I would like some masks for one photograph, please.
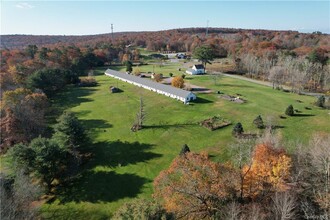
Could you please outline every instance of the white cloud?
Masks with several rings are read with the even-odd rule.
[[[35,6],[32,5],[28,3],[19,3],[14,6],[21,9],[31,9],[35,7]]]

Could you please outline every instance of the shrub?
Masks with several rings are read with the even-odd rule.
[[[169,76],[172,77],[173,75],[173,73],[169,73]]]
[[[173,78],[171,84],[173,86],[179,88],[183,88],[184,86],[184,81],[182,77],[181,76],[177,76]]]
[[[264,125],[262,117],[259,115],[253,120],[253,124],[256,125],[257,128],[260,129],[264,128]]]
[[[141,73],[141,72],[139,68],[135,68],[133,71],[133,73],[135,76],[139,76]]]
[[[242,124],[239,122],[234,126],[232,133],[234,136],[238,136],[242,134],[244,131]]]
[[[187,154],[185,153],[190,152],[190,150],[187,144],[184,144],[181,150],[179,155],[181,156]]]
[[[292,105],[289,105],[286,110],[285,113],[285,114],[289,116],[293,116],[294,114],[294,109]]]
[[[186,76],[187,75],[183,74],[180,76],[184,79]]]
[[[80,83],[78,85],[81,87],[92,87],[97,85],[97,83],[95,79],[96,78],[91,77],[88,77],[80,79]]]
[[[160,219],[168,220],[170,219],[174,219],[172,215],[166,212],[166,210],[157,202],[153,200],[140,199],[136,199],[121,206],[115,213],[113,217],[113,219],[126,219],[139,220]]]
[[[162,74],[161,74],[157,73],[159,74],[154,74],[154,79],[157,83],[158,82],[162,81]]]
[[[316,101],[315,105],[322,108],[325,107],[325,96],[321,95],[323,96],[318,97],[317,101]]]

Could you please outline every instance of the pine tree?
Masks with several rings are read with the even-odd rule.
[[[187,144],[184,144],[181,150],[179,155],[181,156],[187,154],[185,153],[190,152],[190,150]]]
[[[315,104],[317,106],[323,108],[325,103],[325,96],[321,95],[323,96],[318,97],[318,98]]]
[[[262,117],[259,115],[254,119],[253,124],[254,124],[258,127],[257,128],[261,129],[264,128],[264,125]]]
[[[292,105],[289,105],[286,110],[285,113],[285,114],[289,116],[293,116],[294,114],[294,109]]]
[[[83,127],[75,115],[71,112],[66,111],[57,119],[58,123],[55,125],[54,130],[55,132],[53,138],[56,139],[65,146],[70,148],[72,149],[77,148],[81,146],[85,143],[86,143],[86,136],[85,131]]]
[[[238,136],[242,134],[244,131],[242,124],[239,122],[234,126],[232,133],[234,136]]]

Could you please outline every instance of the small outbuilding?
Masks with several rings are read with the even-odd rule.
[[[191,69],[187,69],[186,72],[187,74],[194,75],[205,74],[205,69],[204,65],[200,64],[198,64],[194,65]]]
[[[110,93],[118,93],[119,91],[119,89],[117,87],[111,86],[109,88]]]

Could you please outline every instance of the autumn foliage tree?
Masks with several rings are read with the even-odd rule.
[[[290,175],[291,159],[286,153],[283,149],[276,149],[269,144],[265,143],[256,146],[253,156],[251,165],[243,167],[242,172],[246,174],[244,180],[243,187],[244,197],[255,198],[262,194],[276,191],[280,192],[288,189],[287,182]]]
[[[209,160],[208,155],[204,153],[199,154],[188,152],[174,159],[172,163],[168,169],[161,172],[154,182],[155,196],[157,198],[163,199],[166,210],[175,214],[177,218],[201,219],[206,217],[210,217],[221,211],[224,204],[232,200],[235,195],[237,186],[237,173],[229,166],[216,163]]]
[[[184,81],[182,77],[181,76],[177,76],[173,78],[171,82],[171,84],[173,87],[182,88],[184,87]]]
[[[3,113],[1,119],[1,146],[2,148],[10,146],[20,142],[27,142],[31,140],[39,135],[43,133],[45,126],[45,121],[44,117],[47,104],[47,98],[45,94],[41,93],[34,93],[27,89],[19,88],[12,91],[8,91],[4,93],[2,103],[2,109],[1,109]]]

